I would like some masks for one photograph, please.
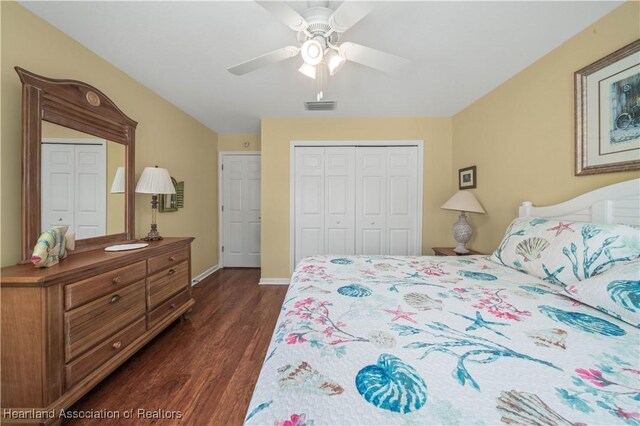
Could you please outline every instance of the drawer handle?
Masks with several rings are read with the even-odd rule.
[[[118,302],[120,300],[121,296],[117,294],[116,294],[111,297],[110,302],[112,304]]]
[[[122,280],[120,276],[116,276],[118,277],[114,277],[112,280],[113,283],[116,284],[120,283]]]
[[[175,274],[176,271],[174,269],[170,269],[168,272],[168,275],[171,275]]]
[[[169,261],[174,261],[176,260],[176,256],[174,255],[173,255],[169,257]]]
[[[174,309],[176,307],[176,303],[172,303],[170,306],[171,309]]]
[[[116,341],[118,342],[113,343],[113,345],[112,345],[114,349],[119,349],[121,346],[122,345],[120,341]]]

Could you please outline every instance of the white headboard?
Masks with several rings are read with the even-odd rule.
[[[536,207],[529,201],[523,202],[519,209],[519,217],[539,217],[561,219],[573,221],[640,226],[640,179],[633,179],[594,190],[567,201],[552,206]]]

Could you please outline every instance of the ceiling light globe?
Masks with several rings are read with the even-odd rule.
[[[338,71],[339,71],[346,61],[346,59],[334,51],[332,50],[327,54],[326,59],[327,66],[329,71],[330,75],[334,75]]]
[[[305,61],[299,69],[299,73],[300,72],[306,76],[313,79],[316,79],[316,67],[308,64]]]
[[[305,62],[306,63],[313,66],[318,65],[322,61],[323,57],[323,46],[318,40],[312,39],[313,40],[308,40],[302,45],[301,52],[302,57]]]

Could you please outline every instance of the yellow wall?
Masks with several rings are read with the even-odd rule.
[[[640,38],[640,3],[634,1],[624,4],[453,117],[453,188],[457,186],[457,169],[476,164],[478,174],[477,189],[473,190],[486,210],[487,215],[472,215],[474,234],[468,246],[489,253],[498,245],[508,224],[517,214],[517,208],[522,201],[528,200],[537,205],[555,204],[596,188],[640,176],[638,172],[614,173],[574,177],[574,95],[573,72]]]
[[[13,67],[17,65],[36,73],[50,77],[76,79],[94,85],[110,97],[126,114],[139,123],[136,134],[136,178],[144,167],[156,165],[168,168],[177,181],[185,181],[185,208],[173,213],[158,213],[158,229],[163,236],[196,236],[193,248],[193,275],[198,274],[218,263],[217,242],[217,134],[47,23],[14,2],[1,2],[1,46],[2,58],[0,80],[2,88],[1,111],[1,192],[2,196],[1,211],[2,236],[1,241],[1,265],[6,266],[16,263],[20,257],[20,215],[21,155],[20,151],[21,117],[21,85]],[[136,198],[136,237],[146,236],[151,219],[150,195],[138,194]]]
[[[261,151],[261,139],[259,134],[218,134],[218,152],[227,151]],[[244,146],[245,143],[249,143],[249,146]]]
[[[451,194],[451,118],[405,118],[371,119],[355,119],[263,119],[261,128],[262,150],[262,278],[284,278],[290,276],[289,228],[290,224],[289,212],[290,182],[289,166],[290,162],[290,141],[295,140],[424,140],[423,253],[433,253],[430,249],[434,245],[450,244],[452,240],[450,224],[454,222],[455,216],[439,208]]]

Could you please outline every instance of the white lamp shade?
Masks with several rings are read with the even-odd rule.
[[[468,212],[479,213],[485,214],[485,211],[472,192],[465,190],[460,190],[453,195],[448,201],[440,207],[444,209]]]
[[[146,167],[143,171],[138,181],[136,188],[136,193],[163,194],[175,194],[176,192],[171,179],[169,171],[167,169],[154,167]]]
[[[124,193],[125,177],[125,167],[117,167],[116,171],[110,192],[113,193]]]

